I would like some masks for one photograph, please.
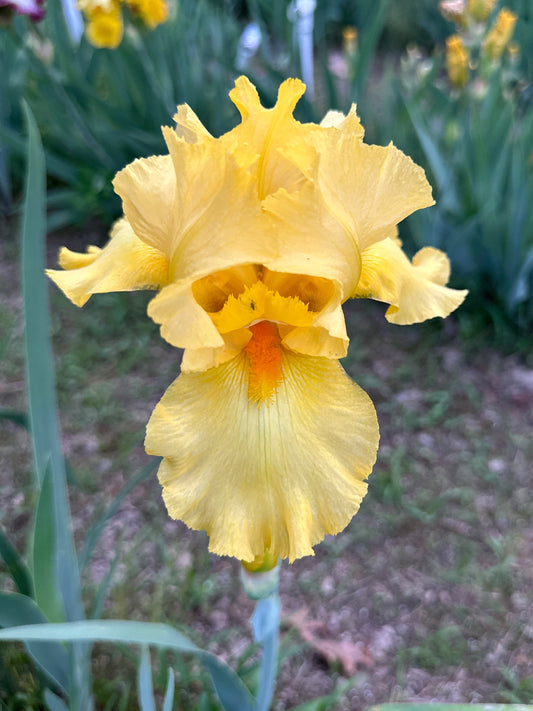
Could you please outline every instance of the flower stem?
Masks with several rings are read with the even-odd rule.
[[[270,595],[258,601],[252,620],[255,640],[262,645],[263,651],[261,662],[256,711],[268,711],[272,701],[274,691],[277,668],[280,610],[280,603],[277,590]]]
[[[245,567],[241,566],[241,581],[246,592],[251,599],[257,600],[255,611],[251,619],[255,641],[261,645],[263,650],[260,666],[259,680],[255,711],[268,711],[272,701],[274,691],[277,667],[280,613],[280,603],[278,591],[279,585],[279,572],[280,566],[279,562],[269,570],[256,572],[251,571]]]

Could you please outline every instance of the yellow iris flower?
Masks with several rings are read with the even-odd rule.
[[[390,304],[385,317],[393,323],[406,324],[448,314],[462,302],[466,293],[446,288],[450,266],[443,252],[425,247],[409,262],[396,236],[398,222],[414,211],[434,203],[423,170],[391,144],[385,147],[363,144],[363,129],[353,107],[347,116],[331,111],[320,125],[298,123],[291,113],[306,87],[293,78],[282,83],[275,107],[263,109],[254,86],[241,76],[230,94],[241,115],[241,124],[218,139],[212,137],[187,105],[178,107],[175,129],[163,128],[169,154],[137,160],[118,173],[113,184],[123,203],[125,217],[116,224],[107,245],[78,255],[63,248],[59,258],[64,271],[49,270],[49,275],[73,302],[81,307],[93,293],[146,288],[159,290],[147,309],[168,342],[185,350],[180,374],[155,409],[147,426],[146,450],[163,458],[158,472],[169,515],[209,534],[211,551],[255,564],[264,555],[293,559],[313,554],[313,546],[346,526],[360,506],[376,456],[379,434],[375,411],[370,399],[346,374],[337,360],[347,353],[348,340],[341,304],[350,297],[370,297]]]
[[[168,17],[168,6],[166,0],[79,0],[78,6],[83,13],[86,20],[86,33],[87,39],[94,47],[115,49],[121,43],[124,32],[123,19],[121,5],[126,5],[134,15],[138,16],[149,29],[153,29],[158,25],[164,23]]]
[[[82,6],[87,22],[85,30],[88,41],[94,46],[100,48],[116,48],[122,40],[124,29],[121,11],[118,2],[87,2]]]
[[[165,0],[124,0],[135,15],[136,13],[148,28],[153,29],[160,24],[164,23],[168,18],[168,6]]]

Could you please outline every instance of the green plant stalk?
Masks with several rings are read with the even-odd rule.
[[[280,603],[276,584],[276,590],[266,598],[258,601],[252,620],[255,640],[263,646],[263,652],[260,667],[259,685],[257,694],[256,711],[268,711],[271,705],[274,692],[277,669],[277,664],[279,640]]]
[[[280,606],[279,593],[279,573],[280,567],[279,560],[275,567],[269,570],[253,572],[241,567],[241,582],[246,593],[253,600],[257,600],[256,608],[251,619],[255,641],[263,647],[259,673],[259,680],[256,703],[254,711],[268,711],[271,705],[274,692],[277,669],[279,638]]]

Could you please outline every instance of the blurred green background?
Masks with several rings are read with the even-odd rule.
[[[470,84],[459,89],[446,80],[444,40],[458,29],[440,14],[435,0],[334,0],[316,3],[313,41],[316,94],[301,101],[296,111],[300,120],[319,120],[330,107],[346,111],[355,100],[370,142],[386,143],[391,140],[425,167],[435,192],[437,207],[411,219],[402,231],[408,251],[427,243],[446,249],[452,260],[453,285],[468,286],[473,293],[461,313],[470,312],[466,333],[490,323],[502,341],[530,331],[533,320],[533,221],[532,136],[533,9],[529,0],[512,0],[505,5],[519,16],[510,46],[489,71],[481,72],[475,47],[471,53]],[[106,229],[120,212],[120,202],[110,186],[114,173],[135,158],[165,151],[159,126],[171,123],[176,104],[187,102],[216,137],[234,125],[237,113],[226,97],[239,73],[244,70],[257,85],[266,105],[272,105],[281,79],[301,73],[295,23],[290,21],[287,0],[179,0],[171,0],[169,19],[152,31],[130,22],[121,45],[113,50],[92,48],[83,37],[79,46],[70,39],[59,2],[49,2],[45,19],[36,25],[19,16],[2,26],[0,95],[0,184],[3,213],[16,211],[20,198],[24,148],[20,102],[25,97],[36,117],[46,151],[49,231],[98,220]],[[240,68],[235,64],[244,27],[254,21],[262,33],[257,53]],[[497,2],[489,18],[476,29],[478,46],[494,21],[501,4]],[[351,46],[345,30],[357,29],[357,38]]]

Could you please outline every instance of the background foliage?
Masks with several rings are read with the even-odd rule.
[[[436,193],[437,207],[409,220],[405,232],[408,248],[429,242],[444,249],[451,255],[455,284],[468,286],[473,293],[462,313],[466,314],[465,335],[489,320],[501,342],[515,342],[516,332],[528,333],[533,322],[532,182],[531,169],[533,39],[533,11],[528,0],[513,0],[506,4],[519,16],[514,38],[521,49],[511,71],[507,56],[492,74],[484,97],[454,91],[445,78],[443,40],[456,29],[440,15],[433,0],[403,2],[338,0],[317,5],[315,21],[315,74],[317,89],[314,101],[304,99],[296,111],[301,120],[319,120],[328,108],[346,109],[356,101],[370,141],[393,141],[426,168]],[[50,3],[45,20],[36,26],[19,17],[2,29],[2,66],[8,67],[1,80],[0,136],[3,146],[0,156],[0,191],[5,213],[16,208],[21,186],[24,145],[20,101],[24,96],[36,117],[46,151],[49,231],[97,219],[107,227],[120,212],[120,202],[110,186],[114,173],[135,158],[165,151],[159,126],[170,123],[176,105],[187,101],[215,136],[231,128],[237,116],[226,96],[240,70],[234,67],[241,34],[247,22],[256,21],[263,35],[259,50],[246,68],[267,104],[273,103],[278,84],[286,76],[301,72],[292,23],[288,20],[286,0],[237,2],[230,0],[183,0],[172,5],[169,20],[151,32],[131,26],[117,50],[96,50],[84,40],[77,47],[70,39],[59,3]],[[355,26],[359,34],[355,51],[343,43],[343,29]]]

